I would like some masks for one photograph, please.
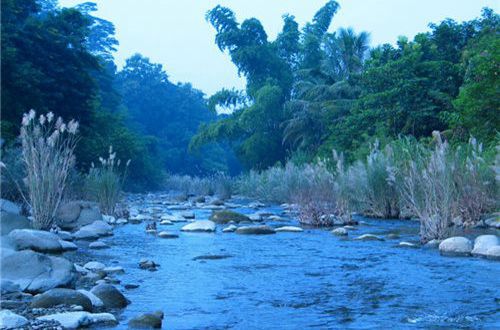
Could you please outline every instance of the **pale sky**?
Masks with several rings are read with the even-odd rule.
[[[231,62],[228,55],[221,52],[214,43],[215,31],[205,19],[205,13],[218,4],[231,8],[235,13],[239,22],[247,18],[256,17],[261,21],[271,41],[282,28],[282,15],[286,13],[294,15],[301,27],[312,18],[315,13],[327,0],[95,0],[99,9],[96,15],[112,22],[116,28],[116,36],[120,43],[114,59],[120,68],[127,58],[136,53],[140,53],[148,57],[155,63],[161,63],[173,82],[190,82],[209,96],[223,87],[244,89],[244,78],[238,77],[236,68]],[[417,33],[427,31],[429,22],[439,22],[446,18],[451,18],[459,22],[479,17],[482,7],[489,7],[499,12],[500,0],[338,0],[340,7],[338,13],[334,16],[330,30],[334,31],[341,27],[352,27],[357,31],[366,31],[370,33],[372,46],[384,43],[395,43],[398,37],[402,35],[412,38]],[[69,7],[87,1],[77,0],[59,0],[62,6]]]

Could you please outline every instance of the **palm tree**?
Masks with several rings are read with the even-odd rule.
[[[284,131],[283,142],[290,144],[292,148],[313,151],[324,141],[329,125],[340,120],[348,113],[359,93],[359,89],[352,81],[351,77],[362,72],[364,62],[368,54],[369,34],[365,32],[356,34],[352,28],[342,29],[335,33],[327,34],[323,37],[322,48],[322,61],[318,68],[299,70],[296,74],[296,81],[292,95],[292,100],[287,103],[286,108],[289,119],[284,122]]]

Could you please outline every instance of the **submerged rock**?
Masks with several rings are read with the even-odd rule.
[[[75,311],[71,312],[66,312],[53,314],[49,315],[41,316],[36,319],[46,321],[56,321],[60,323],[65,329],[77,329],[77,328],[89,326],[100,323],[106,323],[117,324],[116,317],[109,313],[91,313],[83,311]]]
[[[418,245],[413,243],[402,241],[403,242],[399,242],[398,246],[400,247],[411,248],[418,248]]]
[[[261,225],[259,226],[247,226],[239,227],[236,231],[237,234],[254,235],[258,235],[275,234],[276,232],[274,229],[266,225]]]
[[[299,227],[293,226],[281,226],[283,227],[276,228],[275,231],[278,232],[303,232],[303,229]]]
[[[198,256],[194,258],[192,259],[194,260],[218,260],[223,259],[230,258],[233,256],[231,255],[200,255],[202,256]]]
[[[345,228],[341,227],[339,228],[334,229],[330,232],[333,234],[339,236],[346,236],[348,235],[348,231]]]
[[[190,211],[191,212],[182,212],[181,215],[184,219],[194,219],[195,217],[195,213]]]
[[[64,250],[57,235],[53,233],[45,231],[28,229],[15,229],[8,235],[17,250],[21,250],[30,249],[39,252],[60,252]]]
[[[172,232],[166,231],[160,231],[162,232],[158,233],[158,237],[163,238],[171,239],[180,237],[176,234]]]
[[[182,231],[195,232],[214,232],[216,228],[216,226],[214,222],[209,220],[199,220],[188,224],[181,228]]]
[[[34,308],[48,308],[53,307],[59,305],[68,305],[66,306],[77,305],[82,306],[84,310],[88,311],[92,311],[92,303],[90,299],[85,295],[77,291],[72,289],[58,288],[54,288],[43,293],[35,296],[30,304]]]
[[[0,310],[0,329],[12,329],[22,327],[28,324],[28,320],[24,317],[20,315],[16,314],[9,310],[5,309],[4,310]]]
[[[100,284],[92,288],[90,292],[102,300],[103,303],[106,308],[122,308],[128,306],[129,302],[121,292],[117,288],[112,285],[108,284]]]
[[[381,237],[371,234],[364,234],[355,238],[354,239],[354,240],[369,241],[383,241],[385,240]]]
[[[2,252],[1,266],[2,274],[2,279],[10,281],[20,287],[22,291],[30,292],[34,293],[43,292],[56,287],[61,287],[70,286],[73,282],[75,278],[76,272],[73,264],[64,258],[48,256],[28,250],[13,252],[6,255]]]
[[[457,236],[457,237],[448,238],[442,241],[439,245],[439,250],[442,255],[455,256],[463,256],[470,255],[472,248],[472,244],[470,240],[464,237]]]
[[[97,241],[89,244],[89,248],[94,249],[105,249],[110,247],[105,243],[101,241]]]
[[[128,326],[131,328],[136,328],[149,329],[147,328],[160,329],[162,326],[162,321],[164,316],[163,312],[159,311],[157,311],[152,313],[148,313],[135,317],[129,321]]]
[[[495,235],[480,235],[475,239],[474,243],[474,247],[472,251],[471,250],[472,255],[482,256],[486,256],[487,255],[487,251],[492,247],[500,245],[499,244],[499,240],[497,236]]]
[[[237,223],[244,221],[250,221],[249,217],[240,213],[229,210],[222,210],[218,211],[214,211],[210,217],[210,218],[213,222],[218,223],[224,224],[233,221]]]
[[[228,233],[226,232],[232,232],[236,231],[238,227],[232,224],[222,230],[222,232]]]
[[[424,245],[424,247],[429,248],[438,248],[440,243],[443,242],[441,241],[443,240],[433,239],[429,241]]]

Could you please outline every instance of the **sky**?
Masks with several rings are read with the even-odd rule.
[[[282,28],[282,14],[293,14],[300,26],[311,20],[317,10],[323,6],[327,0],[94,0],[100,9],[94,14],[115,24],[116,37],[120,43],[114,58],[119,68],[123,66],[126,59],[136,53],[149,57],[153,62],[162,64],[172,82],[189,82],[209,96],[222,88],[231,88],[244,89],[245,81],[243,77],[238,77],[237,71],[227,54],[222,53],[214,43],[215,31],[205,19],[205,13],[218,4],[231,8],[240,22],[247,18],[255,17],[259,19],[267,32],[269,39],[273,40]],[[451,18],[459,22],[472,19],[479,16],[483,7],[493,8],[496,12],[500,12],[500,0],[338,0],[340,8],[332,21],[330,31],[334,31],[341,27],[352,27],[357,31],[368,31],[371,36],[371,46],[387,43],[395,44],[398,36],[406,36],[411,39],[415,34],[429,30],[428,23],[441,21],[446,18]],[[61,6],[70,7],[86,1],[78,0],[59,0]]]

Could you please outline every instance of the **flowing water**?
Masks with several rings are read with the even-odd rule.
[[[418,224],[410,221],[378,220],[359,218],[363,223],[345,239],[334,236],[328,230],[308,229],[301,233],[278,233],[274,235],[253,236],[222,232],[219,225],[216,233],[180,233],[178,239],[163,239],[145,233],[144,224],[116,227],[114,236],[106,239],[111,249],[90,252],[93,258],[109,265],[122,265],[127,272],[119,277],[122,285],[130,283],[139,284],[139,289],[123,290],[132,303],[121,314],[119,328],[126,328],[127,321],[138,314],[160,310],[165,313],[163,329],[302,329],[307,328],[330,329],[500,329],[500,263],[478,258],[454,258],[440,256],[436,249],[415,249],[397,247],[399,241],[417,241]],[[353,237],[365,233],[379,234],[398,233],[401,238],[382,241],[352,241]],[[141,258],[150,258],[161,265],[155,273],[140,269],[137,264]],[[196,219],[207,219],[211,211],[195,209]],[[160,226],[159,230],[179,231],[185,223],[179,223],[172,226]],[[288,224],[297,225],[296,221],[290,218],[288,222],[266,223],[273,226]],[[278,215],[283,211],[280,207],[267,208]],[[219,255],[218,259],[194,258],[207,255]],[[235,209],[245,213],[256,212],[248,208]]]

